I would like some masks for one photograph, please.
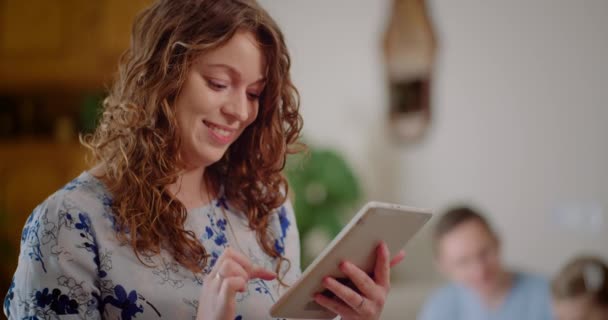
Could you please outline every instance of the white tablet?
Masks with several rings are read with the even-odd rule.
[[[361,209],[303,273],[299,280],[288,289],[270,309],[271,317],[282,318],[309,319],[330,319],[336,317],[334,313],[317,304],[313,299],[314,294],[321,292],[328,294],[322,284],[323,278],[327,276],[345,279],[345,275],[340,271],[338,266],[344,259],[353,263],[370,274],[374,269],[376,257],[376,247],[385,240],[392,256],[397,253],[431,217],[431,211],[393,204],[377,202],[369,202]]]

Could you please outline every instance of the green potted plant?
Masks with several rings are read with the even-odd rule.
[[[356,176],[345,160],[337,151],[330,149],[310,148],[308,152],[291,157],[287,163],[286,173],[294,198],[293,203],[299,230],[302,249],[302,267],[306,267],[319,252],[342,228],[347,213],[351,213],[358,204],[361,196],[361,190]]]

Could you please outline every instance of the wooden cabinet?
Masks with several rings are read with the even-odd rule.
[[[114,74],[119,56],[129,46],[131,26],[135,17],[151,0],[101,0],[93,1],[71,0],[0,0],[0,91],[8,92],[58,88],[63,89],[99,89],[104,87]]]
[[[50,142],[6,142],[0,144],[0,211],[2,223],[1,230],[3,234],[11,234],[13,239],[18,240],[20,231],[26,218],[36,206],[54,192],[77,176],[87,168],[85,160],[87,149],[77,143],[61,144]]]

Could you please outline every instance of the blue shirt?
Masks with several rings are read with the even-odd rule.
[[[549,285],[545,279],[532,275],[519,273],[514,275],[514,283],[502,304],[496,309],[488,309],[474,292],[459,285],[451,284],[441,289],[432,296],[427,302],[419,315],[418,320],[529,320],[548,320],[553,319],[551,309]]]

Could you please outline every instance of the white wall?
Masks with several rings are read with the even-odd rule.
[[[424,145],[403,151],[399,159],[402,164],[400,200],[442,207],[451,202],[463,199],[476,203],[491,215],[504,236],[506,260],[512,264],[550,274],[571,255],[581,251],[593,251],[608,258],[608,72],[608,18],[608,2],[602,0],[570,1],[477,1],[456,2],[444,0],[432,2],[443,41],[435,94],[437,115],[433,134]],[[556,221],[556,213],[564,210],[576,214],[569,207],[600,208],[603,226],[571,229],[561,227]]]
[[[389,4],[388,0],[261,0],[263,4],[282,26],[292,52],[294,79],[301,92],[306,137],[314,143],[337,148],[345,153],[362,178],[370,198],[395,201],[443,210],[453,202],[471,202],[487,212],[501,231],[505,245],[505,258],[509,264],[551,275],[569,256],[582,251],[599,253],[608,259],[608,10],[608,0],[472,1],[435,0],[430,2],[440,35],[441,45],[434,94],[434,123],[428,138],[419,145],[403,147],[390,144],[383,131],[387,102],[379,46]],[[415,280],[433,279],[428,229],[410,245],[408,259],[399,275]],[[595,222],[578,221],[577,210]]]

